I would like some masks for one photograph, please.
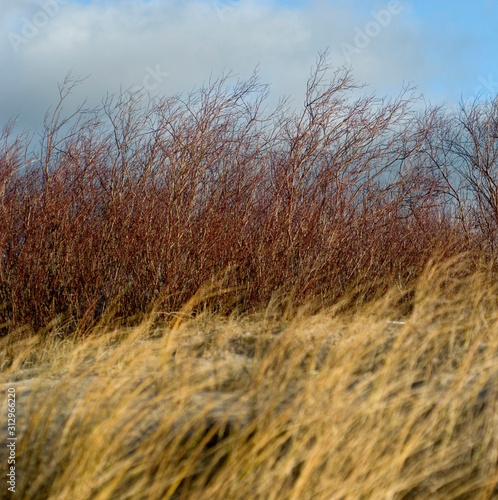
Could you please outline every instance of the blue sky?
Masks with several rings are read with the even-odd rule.
[[[474,2],[440,0],[436,2],[428,0],[413,1],[413,17],[420,24],[427,23],[435,42],[442,38],[454,39],[455,51],[447,55],[451,58],[461,58],[462,62],[461,73],[461,79],[448,77],[443,73],[434,77],[434,84],[441,87],[444,93],[445,86],[453,93],[460,91],[466,93],[473,91],[472,87],[481,85],[484,91],[486,86],[482,85],[481,79],[489,80],[490,75],[493,80],[498,80],[498,53],[496,49],[498,45],[498,3],[493,0],[485,0]],[[437,45],[434,49],[434,57],[439,57]],[[464,43],[459,44],[459,40]]]
[[[0,121],[18,115],[20,125],[29,128],[39,128],[46,110],[57,98],[57,85],[71,69],[75,75],[90,76],[74,95],[75,102],[88,98],[89,102],[98,102],[105,94],[119,92],[120,88],[145,88],[153,94],[168,95],[198,87],[211,76],[230,71],[241,77],[248,77],[257,65],[262,81],[271,84],[271,94],[275,100],[283,94],[292,96],[297,104],[302,100],[307,77],[319,51],[329,48],[331,63],[335,66],[350,65],[357,79],[379,94],[397,94],[403,84],[412,84],[432,102],[456,106],[460,98],[487,97],[498,94],[498,2],[491,0],[461,1],[435,0],[317,0],[309,1],[291,0],[92,0],[18,0],[14,2],[3,2],[0,23],[0,63],[5,77],[0,84]]]

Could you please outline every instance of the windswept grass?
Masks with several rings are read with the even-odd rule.
[[[163,325],[152,318],[128,329],[102,325],[82,339],[58,337],[57,326],[37,337],[19,332],[3,338],[0,348],[4,385],[16,387],[18,415],[17,497],[25,499],[279,499],[483,499],[498,498],[498,294],[490,273],[484,268],[470,272],[467,258],[427,267],[412,291],[413,307],[406,317],[398,316],[403,295],[411,290],[391,289],[383,298],[352,311],[342,303],[309,315],[302,309],[284,317],[268,310],[264,313],[225,316],[204,314]]]

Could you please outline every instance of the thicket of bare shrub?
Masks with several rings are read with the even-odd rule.
[[[465,250],[481,249],[493,256],[498,215],[496,173],[498,148],[497,101],[465,105],[454,117],[437,108],[420,109],[420,103],[408,89],[394,99],[358,95],[358,87],[347,70],[330,71],[324,54],[311,74],[301,112],[296,112],[285,102],[270,111],[266,106],[268,90],[255,76],[238,83],[225,76],[188,95],[152,100],[140,94],[126,94],[104,100],[100,107],[90,110],[82,108],[66,117],[63,103],[76,82],[68,80],[61,87],[59,104],[48,118],[39,145],[26,136],[12,137],[12,123],[3,130],[0,154],[0,318],[4,333],[19,325],[43,326],[56,318],[70,330],[78,324],[91,325],[110,306],[125,319],[149,310],[176,311],[207,282],[221,289],[214,300],[218,309],[256,310],[278,296],[297,304],[311,301],[321,308],[355,287],[364,291],[362,298],[373,298],[395,283],[403,287],[414,281],[431,256],[449,257]]]

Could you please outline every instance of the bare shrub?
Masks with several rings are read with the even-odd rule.
[[[91,110],[81,107],[64,118],[64,101],[77,82],[68,78],[60,88],[60,102],[47,118],[39,150],[25,137],[10,139],[8,126],[4,131],[0,161],[2,190],[0,287],[3,303],[1,323],[7,328],[29,323],[38,328],[56,318],[72,331],[80,321],[89,326],[107,310],[116,317],[130,318],[154,308],[168,312],[177,310],[202,287],[222,277],[223,295],[214,293],[206,304],[228,312],[235,307],[253,311],[282,296],[289,303],[313,302],[319,307],[330,304],[351,288],[361,288],[363,300],[380,295],[394,282],[404,286],[414,281],[433,253],[450,256],[473,247],[468,231],[470,211],[488,228],[492,211],[491,192],[476,180],[472,186],[478,195],[473,211],[453,202],[450,195],[460,192],[446,173],[448,165],[440,160],[449,152],[445,117],[441,110],[414,111],[417,99],[410,89],[404,89],[396,99],[359,96],[360,89],[347,69],[331,70],[323,53],[312,71],[301,111],[293,111],[285,100],[270,111],[266,105],[268,90],[254,75],[246,81],[236,81],[225,75],[189,95],[154,100],[136,92],[106,98],[100,107]]]

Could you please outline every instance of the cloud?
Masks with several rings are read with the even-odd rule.
[[[154,0],[150,1],[94,1],[88,4],[73,3],[66,0],[43,0],[36,2],[22,0],[5,10],[0,25],[4,37],[0,43],[0,61],[5,79],[1,84],[0,107],[6,117],[20,114],[20,123],[29,128],[40,126],[45,110],[57,100],[57,85],[69,70],[78,75],[92,75],[79,89],[74,99],[79,102],[88,95],[89,102],[96,102],[107,93],[116,93],[122,88],[144,86],[153,93],[169,95],[200,85],[213,75],[231,71],[243,78],[249,76],[254,68],[259,64],[261,79],[271,85],[272,95],[290,94],[302,100],[306,79],[319,51],[330,47],[332,64],[339,66],[351,62],[357,78],[383,91],[398,90],[403,82],[412,81],[422,86],[431,79],[434,62],[427,57],[427,31],[409,19],[410,4],[398,2],[402,10],[386,23],[364,48],[353,54],[350,61],[345,60],[341,44],[354,44],[355,34],[369,24],[373,33],[374,14],[386,9],[389,3],[371,3],[377,8],[361,9],[359,2],[316,1],[299,8],[274,3],[247,0],[195,1]],[[29,23],[34,24],[36,29],[29,32]],[[20,43],[16,36],[25,37]]]

